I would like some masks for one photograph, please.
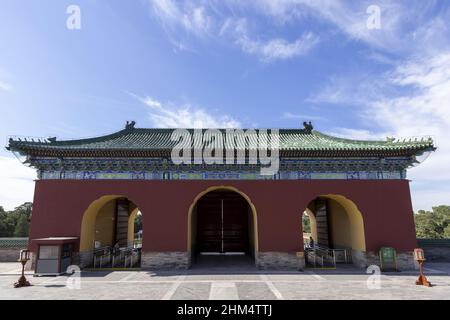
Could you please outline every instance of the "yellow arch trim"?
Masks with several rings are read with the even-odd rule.
[[[350,231],[351,235],[352,249],[360,250],[361,251],[365,251],[366,249],[365,237],[363,216],[358,208],[354,202],[346,197],[342,195],[332,194],[328,194],[319,196],[327,198],[334,200],[342,206],[345,210],[350,222]]]
[[[192,216],[193,210],[198,200],[206,194],[213,191],[218,190],[228,190],[233,191],[241,195],[246,200],[250,207],[252,212],[254,229],[254,249],[255,257],[257,257],[257,252],[259,251],[258,236],[257,212],[255,207],[250,198],[243,192],[232,186],[228,186],[222,185],[220,186],[212,186],[201,192],[195,197],[189,208],[188,213],[188,228],[187,251],[190,252],[192,251]]]

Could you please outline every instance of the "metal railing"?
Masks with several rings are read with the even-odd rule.
[[[417,239],[417,240],[419,247],[450,247],[450,239],[440,239],[422,238]]]
[[[80,252],[74,256],[74,260],[79,264],[81,268],[92,268],[96,269],[101,268],[131,268],[135,267],[139,265],[141,256],[141,252],[140,248],[136,248],[132,246],[120,248],[115,248],[108,246],[107,247],[103,247],[89,251]]]
[[[134,267],[139,263],[140,259],[140,250],[135,248],[132,246],[130,247],[120,248],[116,248],[106,247],[100,248],[93,251],[93,262],[92,266],[95,270],[95,268],[102,268],[106,267],[113,268],[130,268]]]
[[[320,267],[322,268],[331,267],[335,268],[337,263],[344,263],[346,264],[351,263],[351,249],[344,248],[342,249],[331,249],[326,247],[320,246],[316,246],[312,248],[305,248],[306,264],[315,268]]]
[[[109,265],[111,262],[111,257],[112,259],[111,252],[111,247],[104,247],[93,250],[93,268],[97,268],[97,264],[98,262],[98,267],[101,268],[105,265]]]
[[[12,249],[18,248],[16,249],[23,248],[27,248],[29,243],[29,239],[24,237],[0,237],[0,248],[14,248]]]
[[[344,248],[340,249],[330,249],[335,258],[336,263],[342,263],[347,264],[352,263],[352,254],[351,249],[347,248]]]
[[[306,249],[306,252],[307,264],[312,266],[316,268],[316,267],[320,266],[321,268],[328,267],[335,267],[336,263],[335,256],[331,254],[330,253],[328,249],[321,248],[319,247],[313,247],[315,248],[310,248]]]
[[[124,260],[124,267],[127,268],[133,268],[140,260],[140,250],[133,249],[129,251],[127,255],[125,255]]]

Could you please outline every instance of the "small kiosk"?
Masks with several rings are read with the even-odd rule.
[[[48,238],[33,239],[33,241],[37,247],[37,255],[35,271],[35,275],[60,275],[66,273],[67,267],[72,264],[72,255],[75,246],[78,242],[78,238],[74,237],[52,237]]]

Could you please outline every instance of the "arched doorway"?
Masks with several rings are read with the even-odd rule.
[[[317,266],[317,261],[325,260],[329,259],[327,266],[338,263],[351,263],[360,266],[361,256],[365,254],[366,249],[363,218],[361,213],[354,202],[347,198],[341,195],[328,194],[319,196],[311,201],[303,212],[302,221],[304,226],[304,219],[309,219],[310,234],[308,234],[313,240],[313,247],[308,239],[305,243],[305,250],[311,252],[311,249],[315,249],[318,256],[314,256],[314,266]],[[311,266],[312,256],[307,254],[306,257]]]
[[[210,188],[199,194],[190,207],[188,216],[188,250],[190,254],[190,264],[206,262],[232,264],[249,263],[253,264],[258,250],[257,223],[256,210],[247,195],[232,187],[219,186]]]
[[[304,244],[308,247],[310,247],[314,246],[314,243],[317,243],[317,232],[316,219],[314,214],[309,208],[305,208],[307,209],[303,212],[302,219],[302,227]]]
[[[81,225],[80,242],[80,266],[83,267],[105,268],[112,267],[137,267],[139,264],[140,251],[142,240],[142,216],[136,204],[131,200],[126,197],[117,195],[107,195],[101,197],[90,204],[84,213]]]

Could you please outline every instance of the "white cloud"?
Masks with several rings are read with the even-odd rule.
[[[434,4],[426,1],[404,2],[384,0],[372,1],[373,0],[355,1],[318,0],[259,0],[257,1],[230,1],[235,5],[256,10],[261,13],[274,18],[278,21],[284,22],[301,21],[306,17],[329,23],[345,34],[351,39],[364,42],[373,47],[388,51],[404,52],[412,47],[424,49],[429,49],[423,44],[431,42],[435,43],[437,39],[446,40],[440,32],[438,37],[433,30],[439,29],[448,31],[447,23],[449,12],[441,11],[446,17],[439,16],[435,18],[431,17]],[[373,4],[380,8],[381,18],[381,26],[380,30],[367,28],[367,20],[370,15],[366,9]]]
[[[419,58],[412,58],[401,64],[393,71],[389,80],[392,84],[411,89],[408,94],[401,95],[394,97],[387,97],[370,103],[370,107],[366,112],[366,116],[371,118],[381,126],[390,130],[398,136],[430,135],[434,137],[439,148],[437,152],[431,155],[429,159],[420,166],[410,171],[410,178],[430,181],[443,180],[450,182],[450,172],[447,167],[450,159],[450,52],[433,57]],[[448,188],[450,197],[450,186]]]
[[[319,37],[311,32],[305,32],[300,37],[293,41],[289,41],[283,38],[271,38],[263,40],[255,40],[248,28],[248,22],[246,18],[227,18],[220,28],[219,36],[226,38],[229,38],[242,49],[243,52],[257,56],[261,61],[268,62],[287,59],[307,54],[319,41]]]
[[[405,2],[382,0],[347,1],[325,0],[261,0],[255,1],[221,0],[179,0],[149,0],[153,13],[168,32],[170,40],[179,48],[190,47],[189,40],[184,37],[185,33],[216,40],[229,27],[230,21],[251,22],[252,28],[251,32],[246,30],[245,37],[226,39],[238,44],[244,51],[254,53],[266,60],[294,57],[307,52],[319,39],[317,29],[328,36],[334,36],[336,30],[346,35],[349,39],[363,42],[374,48],[397,53],[405,53],[412,49],[430,53],[436,49],[436,44],[441,43],[440,48],[448,49],[449,26],[447,22],[450,17],[450,10],[440,10],[436,12],[436,3],[424,1]],[[366,23],[371,14],[366,11],[372,4],[380,7],[381,29],[369,29]],[[297,26],[302,30],[303,36],[296,36],[291,42],[278,35],[286,27]],[[308,24],[311,20],[319,23]],[[238,27],[246,27],[246,24]]]
[[[327,23],[331,26],[326,33],[332,36],[338,30],[350,39],[363,42],[372,47],[390,52],[405,53],[412,49],[430,53],[436,49],[436,44],[440,43],[442,48],[448,49],[449,26],[447,22],[450,17],[450,10],[444,9],[436,11],[436,3],[431,1],[410,1],[406,2],[383,0],[374,1],[370,0],[356,1],[314,0],[265,0],[251,1],[221,0],[235,11],[239,9],[245,13],[258,14],[269,18],[274,25],[294,24],[313,20]],[[370,15],[367,10],[370,5],[375,5],[380,8],[381,20],[381,29],[367,29],[367,21]],[[310,28],[316,27],[313,24]]]
[[[237,39],[236,41],[241,47],[244,52],[257,55],[263,61],[270,62],[276,60],[288,59],[297,56],[304,55],[319,42],[319,38],[308,31],[295,41],[291,42],[281,38],[270,39],[266,41],[257,41],[244,37]]]
[[[12,86],[9,84],[5,82],[0,81],[0,90],[7,91],[12,91]]]
[[[262,61],[268,62],[296,57],[305,54],[319,42],[319,37],[311,32],[305,32],[291,41],[281,37],[269,37],[249,31],[247,27],[247,18],[236,17],[233,8],[239,8],[243,5],[233,1],[210,2],[187,0],[177,2],[170,0],[149,0],[153,13],[165,29],[170,40],[177,50],[187,50],[194,51],[189,43],[190,39],[184,33],[202,38],[230,41],[238,46],[246,53],[257,56]],[[266,3],[270,11],[276,10],[273,5]]]
[[[372,29],[368,29],[366,23],[369,16],[366,11],[369,5],[373,5],[373,1],[331,1],[325,0],[313,1],[305,0],[300,2],[311,10],[315,14],[319,17],[333,24],[352,39],[363,41],[373,46],[384,49],[398,48],[400,21],[399,17],[404,13],[409,11],[402,8],[400,4],[386,1],[377,1],[376,5],[380,7],[381,13],[381,30]]]
[[[33,200],[34,186],[33,180],[36,179],[36,171],[22,164],[16,158],[0,156],[0,206],[3,206],[7,210],[11,210],[25,202],[30,202]]]
[[[173,46],[175,52],[182,51],[197,52],[192,42],[192,38],[204,39],[210,36],[211,30],[214,23],[213,17],[209,14],[204,4],[199,1],[192,1],[188,0],[184,1],[162,0],[146,0],[150,5],[151,13],[157,19],[164,30],[169,41]]]
[[[155,127],[170,128],[237,128],[241,127],[241,123],[230,116],[224,115],[215,115],[208,113],[205,109],[198,107],[194,107],[188,104],[179,105],[175,105],[172,103],[163,103],[150,97],[140,98],[136,96],[142,103],[149,107],[150,119]]]
[[[202,4],[191,1],[186,1],[182,3],[170,0],[149,0],[152,9],[154,14],[166,28],[171,28],[182,27],[187,31],[197,35],[205,35],[209,30],[213,19],[207,14],[206,9]]]

